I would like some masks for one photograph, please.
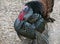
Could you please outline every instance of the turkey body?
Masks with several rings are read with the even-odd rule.
[[[54,2],[54,0],[41,0],[37,1],[31,1],[25,4],[25,6],[29,6],[27,7],[32,8],[33,12],[33,13],[37,13],[41,15],[43,18],[44,19],[46,20],[47,18],[49,20],[50,17],[49,12],[50,14],[53,10]],[[19,38],[20,38],[21,33],[20,33],[19,29],[20,31],[20,27],[22,22],[19,22],[21,21],[17,18],[14,24],[14,27],[16,31]],[[43,33],[43,32],[45,29],[46,28],[42,29],[41,27],[41,30],[37,30],[41,33]],[[43,24],[39,25],[42,26],[42,25]],[[38,24],[38,23],[37,22],[37,24]],[[45,27],[45,24],[44,25]],[[23,34],[23,36],[24,36],[24,35]],[[35,37],[35,39],[36,39],[36,38]]]

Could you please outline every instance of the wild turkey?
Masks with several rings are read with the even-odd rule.
[[[21,36],[19,35],[21,35],[30,39],[36,39],[36,32],[34,31],[37,31],[41,33],[43,33],[43,32],[45,29],[45,24],[46,22],[44,21],[47,21],[46,19],[49,19],[47,20],[49,21],[50,18],[51,22],[53,21],[50,17],[48,18],[49,14],[48,16],[48,14],[52,12],[53,5],[49,7],[48,9],[47,7],[49,6],[45,5],[43,5],[45,4],[41,2],[43,1],[37,2],[39,1],[31,1],[27,3],[26,2],[25,7],[20,13],[14,24],[14,27],[19,37]],[[50,9],[49,9],[50,7],[52,8]],[[47,3],[46,2],[46,4],[47,4]],[[25,17],[25,15],[26,15],[26,16]]]

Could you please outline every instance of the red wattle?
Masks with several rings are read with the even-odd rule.
[[[18,17],[19,20],[23,20],[24,18],[25,12],[21,12]]]

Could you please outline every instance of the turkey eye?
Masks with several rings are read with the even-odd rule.
[[[29,7],[27,7],[23,9],[24,12],[28,12],[29,11]]]

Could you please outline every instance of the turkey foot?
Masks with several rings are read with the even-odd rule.
[[[53,18],[49,18],[45,20],[48,22],[52,22],[52,23],[56,20]]]

